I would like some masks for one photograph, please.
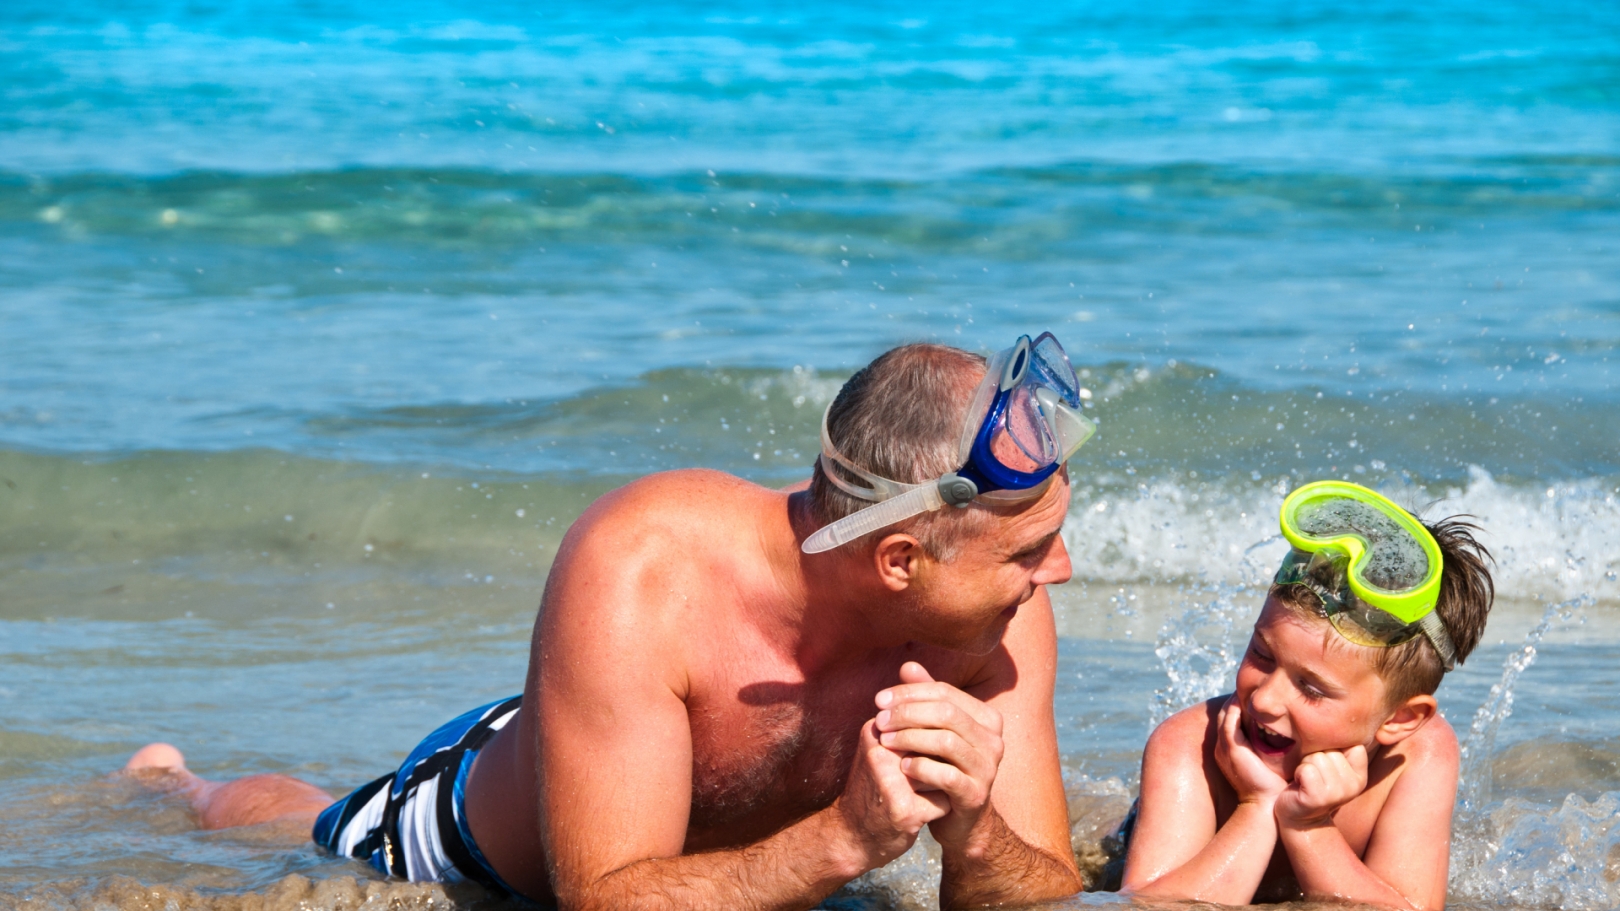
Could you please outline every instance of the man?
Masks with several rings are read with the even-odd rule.
[[[470,879],[567,908],[803,908],[906,851],[926,824],[943,850],[942,908],[1032,902],[1074,893],[1082,885],[1070,853],[1052,707],[1057,638],[1045,585],[1066,581],[1071,569],[1059,532],[1070,497],[1063,461],[1089,435],[1063,349],[1048,335],[985,360],[957,349],[916,344],[892,350],[852,377],[826,413],[823,456],[806,488],[775,492],[711,470],[674,471],[644,478],[601,498],[569,529],[543,594],[523,696],[464,715],[429,738],[400,769],[335,803],[312,786],[278,775],[214,784],[192,777],[173,748],[154,744],[132,758],[130,767],[165,766],[184,777],[205,826],[316,820],[316,841],[411,879]]]

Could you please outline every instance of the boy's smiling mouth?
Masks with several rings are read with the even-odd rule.
[[[1251,718],[1245,716],[1244,721],[1250,743],[1254,750],[1259,753],[1269,755],[1280,755],[1285,753],[1296,744],[1294,740],[1269,730]]]

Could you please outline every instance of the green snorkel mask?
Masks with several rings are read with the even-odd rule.
[[[1444,561],[1438,545],[1424,525],[1391,501],[1366,487],[1344,482],[1324,481],[1304,485],[1285,498],[1280,515],[1281,532],[1293,547],[1272,580],[1277,585],[1302,585],[1318,595],[1327,619],[1344,639],[1362,646],[1394,647],[1421,635],[1427,636],[1448,672],[1455,667],[1455,647],[1436,610]]]

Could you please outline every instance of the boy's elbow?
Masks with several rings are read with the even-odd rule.
[[[1207,900],[1194,890],[1178,887],[1175,883],[1165,881],[1175,879],[1167,871],[1150,877],[1143,877],[1141,881],[1133,881],[1127,876],[1123,881],[1118,894],[1125,898],[1158,902],[1169,901],[1181,902]]]

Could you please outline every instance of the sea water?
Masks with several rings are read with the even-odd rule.
[[[820,413],[848,373],[891,344],[930,339],[989,353],[1024,332],[1056,331],[1074,358],[1099,435],[1073,463],[1074,497],[1065,531],[1075,578],[1053,591],[1062,639],[1056,709],[1078,854],[1100,871],[1153,721],[1226,688],[1281,546],[1274,521],[1283,494],[1306,480],[1339,476],[1374,486],[1427,516],[1473,513],[1497,561],[1498,603],[1483,645],[1438,693],[1468,752],[1454,843],[1452,902],[1481,908],[1620,907],[1620,670],[1620,390],[1620,13],[1613,4],[1541,3],[972,4],[828,3],[279,4],[9,0],[0,11],[0,905],[42,908],[448,907],[477,895],[378,881],[363,868],[252,832],[200,832],[182,805],[107,773],[150,739],[176,742],[205,776],[290,772],[339,793],[385,771],[445,718],[521,688],[531,621],[559,536],[596,495],[652,471],[702,465],[778,486],[809,472]],[[925,846],[828,901],[834,907],[928,907],[938,863]]]

